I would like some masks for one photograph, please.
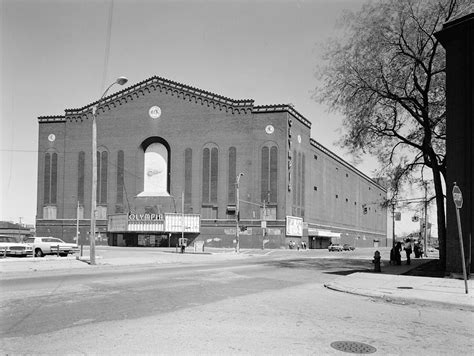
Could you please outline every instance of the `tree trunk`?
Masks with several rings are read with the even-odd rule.
[[[440,170],[437,165],[433,165],[432,169],[433,173],[434,185],[436,197],[437,215],[438,236],[439,248],[439,258],[441,266],[445,271],[446,263],[446,225],[445,206],[445,202]]]

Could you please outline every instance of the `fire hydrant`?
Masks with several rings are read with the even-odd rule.
[[[380,263],[381,257],[380,253],[377,249],[374,254],[374,258],[372,262],[373,262],[374,266],[374,272],[381,272],[381,267]]]

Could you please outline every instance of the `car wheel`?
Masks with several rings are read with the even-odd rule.
[[[44,257],[44,255],[41,249],[37,248],[36,250],[35,248],[35,256],[38,257]]]

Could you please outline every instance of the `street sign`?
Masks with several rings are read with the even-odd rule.
[[[463,200],[462,193],[460,189],[454,181],[454,185],[452,193],[453,195],[453,200],[455,204],[456,208],[456,214],[458,230],[459,242],[460,249],[461,255],[461,260],[465,285],[465,293],[468,294],[468,290],[466,266],[466,261],[464,255],[463,238],[460,214],[459,210],[462,208]]]
[[[454,202],[457,209],[461,209],[463,204],[463,200],[462,193],[459,187],[458,187],[455,182],[452,193]]]
[[[395,220],[397,221],[401,221],[401,212],[395,212]]]

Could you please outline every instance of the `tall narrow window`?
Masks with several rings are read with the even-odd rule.
[[[211,148],[204,148],[203,153],[203,163],[202,200],[203,204],[213,204],[217,203],[218,179],[218,150],[216,146]]]
[[[215,147],[211,149],[211,192],[210,197],[211,203],[217,203],[217,197],[218,175],[218,151],[216,147]]]
[[[50,199],[51,199],[50,195],[51,175],[51,154],[47,153],[45,155],[44,177],[44,205],[47,205],[51,203]]]
[[[305,168],[306,170],[305,163],[305,156],[306,155],[302,154],[302,165],[301,186],[301,205],[304,210],[305,202]]]
[[[107,204],[107,185],[108,163],[108,153],[105,151],[99,152],[98,150],[97,155],[97,177],[98,181],[97,188],[97,204]]]
[[[57,153],[46,153],[45,156],[44,184],[44,205],[55,204],[57,203],[57,172],[58,166],[57,168],[58,162]]]
[[[269,198],[268,199],[269,189],[269,167],[268,169],[269,163],[269,148],[265,146],[263,148],[262,146],[261,169],[261,201],[264,202],[268,202]]]
[[[229,164],[228,179],[228,205],[232,205],[236,203],[236,199],[235,195],[236,193],[235,182],[237,173],[236,172],[236,148],[234,147],[230,147],[229,150],[229,156],[228,160]]]
[[[269,183],[270,189],[270,195],[269,199],[270,203],[272,203],[276,204],[277,202],[277,182],[278,154],[277,150],[278,151],[276,146],[272,146],[270,150],[270,185]]]
[[[293,188],[292,186],[293,194],[293,205],[296,205],[297,203],[297,182],[298,178],[297,174],[298,164],[298,158],[296,150],[294,150],[293,153],[293,182],[292,180]]]
[[[84,197],[85,175],[85,152],[81,151],[78,156],[78,174],[77,172],[78,182],[77,197],[79,204],[84,204]]]
[[[117,191],[116,197],[118,205],[123,203],[124,193],[124,152],[121,150],[118,151],[117,160],[117,183],[116,181]]]
[[[302,173],[302,157],[301,152],[298,152],[297,159],[297,172],[296,176],[297,186],[297,197],[296,204],[299,206],[301,206],[301,195]]]
[[[202,202],[205,203],[210,203],[210,197],[209,193],[210,189],[209,184],[210,186],[210,168],[209,170],[210,164],[210,149],[206,147],[203,151],[203,164],[202,195]]]
[[[192,149],[188,147],[185,151],[184,177],[185,178],[184,193],[184,200],[185,204],[190,205],[192,202]]]
[[[261,153],[261,201],[264,202],[275,204],[277,203],[277,197],[278,175],[277,177],[278,169],[278,152],[276,146],[267,147],[269,146],[263,146]]]

